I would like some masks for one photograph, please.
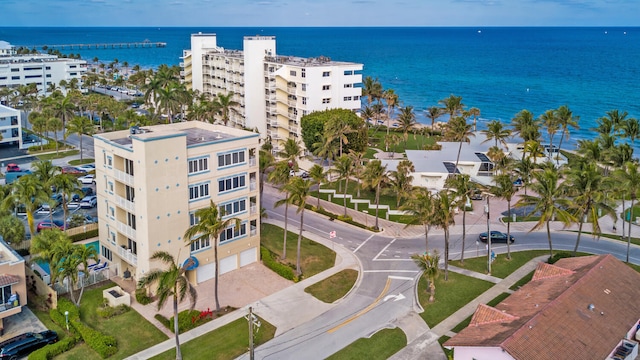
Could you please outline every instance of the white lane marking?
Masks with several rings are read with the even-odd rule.
[[[376,235],[374,234],[371,235],[362,243],[353,251],[355,253],[356,252],[363,246],[373,237]]]
[[[390,272],[405,273],[419,273],[419,271],[411,270],[364,270],[363,273],[386,273]],[[406,280],[413,280],[413,278],[394,276],[389,276],[387,277],[393,279]]]
[[[414,279],[414,278],[398,276],[389,276],[387,277],[391,279],[402,280],[413,281]],[[417,273],[419,271],[404,271],[407,272],[413,272]]]
[[[406,297],[400,293],[397,294],[399,295],[392,295],[394,294],[388,295],[382,300],[385,302],[391,299],[394,299],[394,302],[405,299]]]
[[[385,252],[388,247],[395,242],[396,238],[395,238],[391,240],[390,243],[385,246],[385,247],[371,260],[376,261],[379,256],[381,256],[381,254]]]

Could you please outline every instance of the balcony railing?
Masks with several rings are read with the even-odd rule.
[[[123,223],[118,221],[117,224],[117,230],[121,233],[129,238],[135,240],[136,236],[136,230],[129,226]]]
[[[257,160],[256,162],[256,158],[255,156],[253,157],[249,157],[249,166],[256,166]]]
[[[137,266],[137,255],[133,254],[131,250],[120,247],[118,247],[118,255],[124,260],[128,263],[132,265]]]
[[[297,89],[297,87],[293,86],[288,86],[287,88],[287,92],[291,94],[295,94]]]
[[[19,299],[16,294],[16,296],[15,299],[9,299],[11,300],[6,303],[2,304],[0,304],[0,313],[6,311],[10,310],[14,308],[17,308],[21,306]]]
[[[250,190],[253,191],[257,189],[257,182],[255,181],[251,181],[250,184]]]
[[[257,214],[257,205],[251,205],[250,208],[250,214],[253,215]]]
[[[116,201],[118,206],[131,212],[135,212],[135,206],[134,202],[126,200],[125,198],[121,197],[116,195]]]
[[[250,236],[254,236],[257,235],[257,227],[253,226],[251,226],[250,231]]]
[[[289,99],[287,103],[289,106],[296,107],[297,103],[297,100],[295,100]]]
[[[134,180],[133,176],[126,173],[122,171],[115,169],[114,170],[114,175],[115,179],[119,181],[128,185],[134,185]]]

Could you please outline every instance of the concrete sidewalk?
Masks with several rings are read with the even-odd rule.
[[[253,307],[254,313],[277,327],[276,336],[305,323],[334,307],[341,301],[331,304],[324,303],[303,291],[306,287],[325,279],[334,274],[345,269],[357,269],[361,275],[361,264],[352,252],[340,245],[306,231],[303,231],[303,236],[308,238],[336,251],[336,261],[335,266],[323,272],[292,285],[282,290],[243,307],[233,312],[180,335],[181,345],[191,340],[230,323],[246,315],[249,307]],[[147,359],[175,347],[175,339],[171,337],[165,341],[131,356],[126,359]],[[284,223],[276,220],[268,219],[264,221],[284,228]],[[288,230],[297,233],[300,228],[288,224]],[[292,305],[305,303],[305,307]],[[356,287],[361,280],[359,276]]]

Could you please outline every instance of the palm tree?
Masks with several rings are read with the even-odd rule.
[[[15,206],[18,204],[24,206],[27,216],[27,220],[31,236],[35,236],[34,217],[34,213],[41,205],[49,200],[49,196],[45,190],[44,186],[34,174],[21,176],[16,182],[13,183],[11,194],[5,200],[5,206]]]
[[[44,160],[33,163],[34,169],[33,174],[39,181],[42,185],[44,190],[48,196],[52,196],[52,188],[53,182],[56,176],[61,174],[61,168],[57,166],[54,166],[50,160]],[[52,222],[53,220],[53,211],[55,203],[50,197],[47,202],[52,204],[49,209],[49,215]]]
[[[56,249],[61,253],[60,256],[59,279],[67,279],[69,286],[69,292],[71,300],[79,307],[80,305],[84,290],[84,278],[80,283],[80,292],[76,301],[73,289],[73,284],[77,284],[80,270],[78,266],[83,265],[82,270],[84,274],[88,274],[88,264],[89,260],[98,261],[99,257],[95,247],[88,247],[84,245],[75,245],[69,240],[68,242],[64,242],[65,246],[61,247],[57,245]]]
[[[635,118],[628,118],[624,123],[622,127],[622,132],[623,136],[631,141],[631,145],[635,147],[635,140],[640,137],[640,121]]]
[[[45,262],[49,265],[50,271],[50,278],[52,282],[54,282],[59,279],[59,275],[61,268],[61,260],[66,256],[68,256],[70,247],[72,244],[68,236],[58,229],[53,229],[49,230],[44,230],[40,233],[32,237],[31,243],[30,245],[31,261],[41,262]]]
[[[434,225],[441,227],[444,231],[445,245],[445,257],[444,261],[445,265],[444,270],[445,281],[449,280],[448,279],[449,245],[450,242],[449,227],[454,224],[454,201],[453,196],[446,188],[438,193],[434,200]]]
[[[479,117],[481,115],[480,110],[479,108],[473,107],[467,111],[468,116],[473,116],[473,132],[476,132],[477,130],[477,117]]]
[[[415,168],[412,162],[408,160],[402,160],[398,163],[396,170],[389,172],[389,183],[391,192],[396,196],[396,207],[399,207],[402,200],[410,198],[411,193],[413,189],[413,177],[411,173],[415,172]]]
[[[290,168],[296,171],[298,170],[298,160],[302,155],[302,149],[299,142],[292,138],[288,138],[285,142],[283,147],[283,151],[279,152],[278,155],[284,159],[287,163]]]
[[[316,209],[320,209],[320,188],[322,183],[325,179],[326,178],[326,174],[323,167],[317,164],[314,164],[309,171],[309,176],[317,186],[317,204]]]
[[[285,186],[290,180],[290,172],[288,163],[284,161],[276,163],[274,170],[269,174],[268,180],[276,185],[282,186],[280,190],[281,192],[284,191],[285,195],[284,197],[287,198],[288,194]],[[288,221],[288,210],[289,202],[279,200],[273,206],[278,207],[284,204],[285,206],[283,246],[283,253],[282,258],[286,260],[286,248]]]
[[[470,201],[470,197],[477,187],[471,182],[470,175],[466,174],[461,174],[458,176],[448,178],[446,182],[448,187],[454,190],[454,194],[456,198],[456,204],[458,208],[462,207],[462,239],[461,262],[463,265],[464,261],[464,254],[466,235],[466,214],[468,205],[471,205]]]
[[[356,197],[359,198],[362,185],[361,181],[363,170],[364,172],[365,152],[360,150],[359,152],[350,149],[349,156],[352,158],[354,166],[354,175],[356,179]]]
[[[315,155],[323,159],[323,163],[332,161],[337,156],[338,150],[337,144],[333,140],[326,132],[321,134],[320,135],[320,140],[312,145],[314,155]]]
[[[561,136],[558,148],[559,151],[561,151],[563,141],[565,137],[569,138],[569,127],[575,129],[579,129],[578,122],[580,118],[578,116],[574,116],[571,110],[565,105],[559,107],[556,111],[556,115],[559,127],[561,132]],[[559,157],[557,157],[557,164],[559,164]]]
[[[600,236],[601,230],[599,224],[599,219],[600,211],[616,220],[615,210],[606,203],[608,199],[606,194],[607,190],[611,190],[613,183],[608,177],[604,177],[600,168],[594,162],[576,161],[568,170],[566,180],[563,184],[566,194],[572,199],[571,204],[574,211],[574,215],[579,224],[578,233],[574,250],[574,256],[576,255],[579,246],[583,225],[586,220],[592,222],[592,231],[595,236]]]
[[[71,96],[67,95],[52,103],[53,115],[58,118],[62,119],[63,125],[65,128],[67,125],[67,120],[73,117],[75,112],[76,108],[75,104],[74,104]]]
[[[540,117],[540,124],[547,129],[547,132],[549,136],[549,149],[547,155],[551,161],[552,158],[552,154],[554,154],[553,147],[553,139],[556,133],[559,129],[559,123],[558,119],[554,110],[546,110]]]
[[[154,253],[151,258],[153,260],[159,260],[168,266],[167,270],[154,269],[145,274],[138,282],[138,288],[146,288],[152,285],[157,285],[158,305],[158,310],[164,305],[169,297],[173,297],[174,331],[176,347],[176,360],[181,360],[182,356],[180,347],[179,336],[178,303],[181,302],[188,296],[190,300],[190,308],[193,309],[197,300],[197,293],[185,274],[186,271],[184,266],[178,266],[178,261],[169,252],[160,251]]]
[[[88,118],[84,117],[76,116],[68,123],[66,127],[67,131],[66,131],[65,135],[74,134],[78,135],[79,139],[80,153],[81,159],[80,157],[81,162],[83,158],[83,135],[92,135],[94,131],[94,127],[92,123]]]
[[[389,133],[391,125],[391,121],[393,117],[394,109],[398,103],[398,96],[393,89],[388,89],[382,93],[382,98],[384,99],[387,106],[387,136]]]
[[[239,114],[237,107],[241,104],[233,99],[235,93],[231,92],[227,94],[218,93],[216,97],[213,101],[215,105],[219,110],[219,113],[225,126],[227,126],[230,118],[230,114]]]
[[[629,224],[627,253],[626,262],[629,262],[631,237],[631,217],[633,214],[633,209],[635,205],[635,201],[637,200],[638,191],[640,191],[640,174],[638,171],[638,164],[634,162],[627,162],[622,168],[615,171],[614,176],[618,184],[622,185],[622,189],[626,189],[626,192],[631,200],[631,205],[629,211],[628,220]],[[627,219],[627,215],[624,213],[624,219]],[[623,207],[624,209],[624,202]]]
[[[334,163],[333,167],[330,172],[337,174],[339,183],[343,180],[345,181],[344,193],[343,194],[344,216],[345,218],[347,215],[347,201],[346,194],[348,190],[348,183],[350,178],[353,174],[354,168],[352,158],[345,154],[339,157]]]
[[[471,125],[467,123],[465,117],[455,117],[448,122],[447,129],[447,135],[451,140],[455,142],[459,142],[459,147],[456,159],[455,165],[457,170],[462,146],[463,142],[465,143],[469,143],[471,137],[475,137],[475,134],[471,130]]]
[[[298,207],[296,213],[300,213],[300,224],[297,244],[296,265],[296,272],[299,277],[302,273],[300,265],[302,232],[304,225],[304,212],[310,192],[311,182],[300,177],[294,177],[284,186],[288,195],[285,199],[279,201],[285,201]]]
[[[58,154],[58,131],[60,131],[64,129],[62,125],[62,121],[56,117],[52,117],[47,120],[47,128],[52,131],[53,131],[55,143],[56,155]]]
[[[74,175],[70,174],[57,174],[53,179],[52,183],[56,188],[58,192],[62,195],[62,202],[64,222],[66,228],[66,223],[68,215],[68,202],[73,196],[75,194],[81,195],[83,193],[80,191],[80,184],[78,180]]]
[[[511,130],[505,128],[502,122],[495,120],[491,120],[487,125],[487,129],[481,131],[486,137],[483,143],[494,140],[494,146],[498,147],[498,143],[500,143],[506,147],[507,145],[506,139],[511,136]]]
[[[440,272],[439,265],[440,257],[437,251],[438,250],[434,250],[433,255],[427,252],[427,253],[421,255],[415,254],[411,256],[414,262],[422,271],[422,275],[428,280],[429,284],[429,294],[430,292],[429,302],[435,302],[435,281],[439,276]]]
[[[511,214],[511,202],[516,192],[516,188],[514,187],[513,183],[515,179],[511,175],[507,174],[502,174],[494,177],[493,180],[496,186],[492,186],[490,192],[495,196],[503,199],[507,201],[507,239],[511,238],[510,234]],[[507,259],[511,259],[510,246],[510,241],[507,241]]]
[[[563,189],[560,185],[560,175],[558,169],[553,166],[549,166],[542,171],[534,172],[533,176],[536,181],[530,185],[531,189],[537,194],[536,196],[528,195],[523,195],[516,204],[516,207],[528,207],[532,209],[529,213],[539,215],[539,219],[530,231],[534,231],[546,225],[547,236],[549,245],[550,257],[553,257],[553,249],[550,226],[550,222],[556,218],[567,226],[571,223],[575,222],[575,218],[568,210],[570,203],[564,196]]]
[[[188,228],[184,234],[185,241],[190,245],[196,243],[209,243],[213,242],[215,267],[214,279],[214,292],[216,312],[220,312],[220,305],[218,297],[219,267],[219,249],[220,236],[227,228],[234,226],[237,230],[240,226],[240,220],[237,218],[231,218],[223,219],[224,214],[212,200],[208,207],[197,210],[194,215],[197,220],[197,223]]]
[[[411,225],[423,225],[425,232],[425,251],[429,252],[429,241],[428,236],[430,228],[430,225],[434,224],[434,200],[433,196],[429,190],[423,187],[419,187],[415,189],[412,196],[399,208],[406,213],[407,224],[405,228]]]
[[[387,182],[388,178],[386,170],[386,164],[384,167],[379,159],[370,161],[366,166],[363,175],[363,184],[368,187],[375,191],[376,214],[375,225],[374,229],[379,229],[379,221],[378,223],[379,215],[379,200],[381,187]]]
[[[347,135],[358,131],[352,127],[349,123],[343,121],[339,118],[332,118],[327,124],[324,130],[327,134],[327,138],[333,140],[333,139],[338,139],[339,147],[338,157],[343,155],[343,145],[347,145],[349,142]]]
[[[413,110],[413,106],[406,106],[400,109],[400,113],[398,117],[398,123],[400,130],[402,130],[405,143],[405,147],[408,140],[408,132],[412,130],[417,124],[416,120],[416,116]]]
[[[449,115],[449,122],[456,117],[461,114],[465,106],[462,102],[462,97],[456,96],[452,94],[450,96],[437,102],[443,105],[443,111]]]
[[[435,125],[435,123],[436,119],[442,115],[444,110],[441,108],[436,106],[432,106],[425,110],[425,115],[429,118],[431,119],[431,131],[433,132]]]
[[[362,96],[367,97],[367,104],[371,104],[373,102],[377,100],[381,97],[383,92],[382,90],[382,86],[378,79],[374,79],[368,75],[363,82],[363,87]]]
[[[262,197],[266,175],[267,170],[272,167],[275,162],[275,159],[272,153],[261,149],[259,151],[259,160],[260,182],[260,189],[259,187],[260,195],[260,201],[262,207],[262,201],[263,197]]]

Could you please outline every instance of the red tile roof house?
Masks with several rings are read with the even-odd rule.
[[[622,355],[618,359],[636,359],[638,352],[638,343],[633,340],[640,320],[640,274],[611,255],[602,255],[562,259],[554,264],[540,263],[535,271],[533,279],[494,308],[483,304],[479,305],[473,316],[469,326],[444,343],[445,348],[454,349],[454,359],[496,360],[509,359],[527,360],[556,359],[614,359],[616,354]]]

